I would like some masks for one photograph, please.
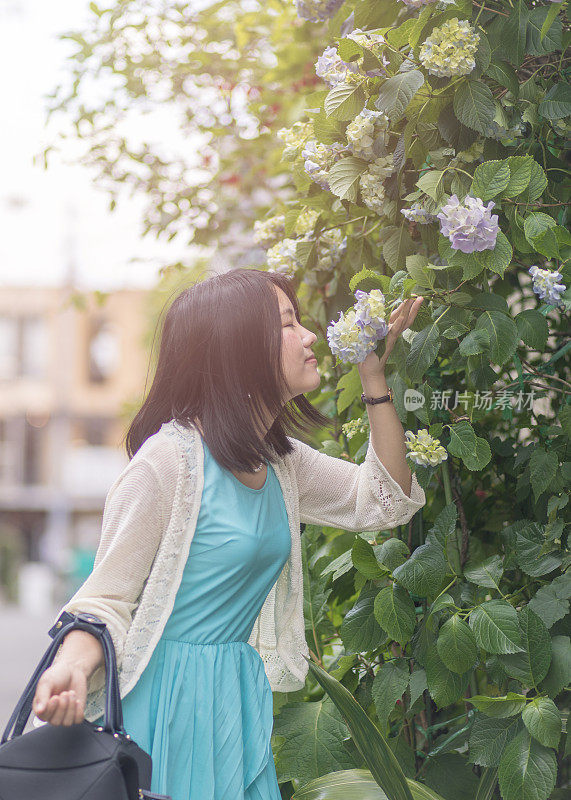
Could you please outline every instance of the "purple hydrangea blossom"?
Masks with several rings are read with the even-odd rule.
[[[364,361],[369,352],[375,349],[377,338],[370,335],[357,324],[355,308],[351,307],[345,314],[339,310],[339,319],[331,322],[327,329],[327,338],[331,352],[341,361],[351,363],[359,363]]]
[[[499,230],[498,215],[491,215],[491,211],[495,204],[491,199],[485,207],[480,198],[467,195],[462,204],[455,193],[449,199],[448,203],[443,206],[437,216],[441,223],[441,233],[449,238],[453,248],[464,253],[470,253],[494,248]]]
[[[349,73],[358,74],[358,70],[354,63],[343,61],[338,54],[337,48],[333,46],[328,46],[318,58],[315,67],[316,75],[324,80],[332,87],[341,82],[345,82]]]
[[[354,304],[356,315],[355,323],[365,332],[376,339],[381,339],[385,337],[388,331],[388,325],[384,318],[386,314],[385,298],[380,289],[374,289],[369,292],[365,292],[357,289],[354,294],[358,301]]]

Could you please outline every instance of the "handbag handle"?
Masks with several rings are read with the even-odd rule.
[[[105,694],[104,731],[119,735],[127,735],[124,728],[115,650],[112,639],[105,623],[93,614],[81,612],[74,615],[64,611],[60,616],[58,621],[48,633],[54,638],[42,657],[19,700],[4,731],[0,745],[9,740],[11,730],[14,725],[13,738],[22,734],[31,712],[38,681],[43,672],[52,664],[61,643],[67,634],[73,629],[84,630],[97,637],[103,648],[105,663]]]

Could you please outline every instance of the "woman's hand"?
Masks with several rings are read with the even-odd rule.
[[[361,379],[368,377],[376,377],[380,375],[384,375],[385,365],[397,339],[405,329],[409,327],[414,321],[424,298],[422,296],[415,298],[409,298],[394,309],[389,318],[389,326],[387,334],[384,339],[385,345],[385,350],[381,358],[377,356],[374,350],[370,352],[364,360],[357,364]]]
[[[46,669],[39,678],[33,702],[32,709],[38,718],[54,725],[63,725],[70,726],[83,721],[87,694],[87,676],[84,667],[61,660]]]

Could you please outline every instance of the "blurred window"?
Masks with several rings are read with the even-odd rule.
[[[24,316],[20,317],[0,316],[0,380],[10,380],[20,377],[41,378],[46,374],[46,336],[47,332],[44,318],[36,316]]]
[[[118,365],[119,353],[119,341],[118,332],[115,325],[106,320],[99,319],[92,322],[88,345],[88,374],[90,383],[103,383],[113,375]]]

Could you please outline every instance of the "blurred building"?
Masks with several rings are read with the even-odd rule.
[[[6,573],[11,559],[21,563],[42,562],[57,576],[77,570],[88,573],[100,535],[102,511],[107,491],[128,460],[122,444],[126,424],[121,416],[128,404],[138,402],[143,394],[149,355],[143,343],[148,319],[148,289],[114,290],[101,305],[89,294],[85,308],[78,308],[70,300],[72,290],[68,287],[29,287],[7,286],[0,288],[0,571]],[[69,585],[58,590],[54,603],[69,593]],[[9,580],[5,574],[0,574],[0,584]]]

